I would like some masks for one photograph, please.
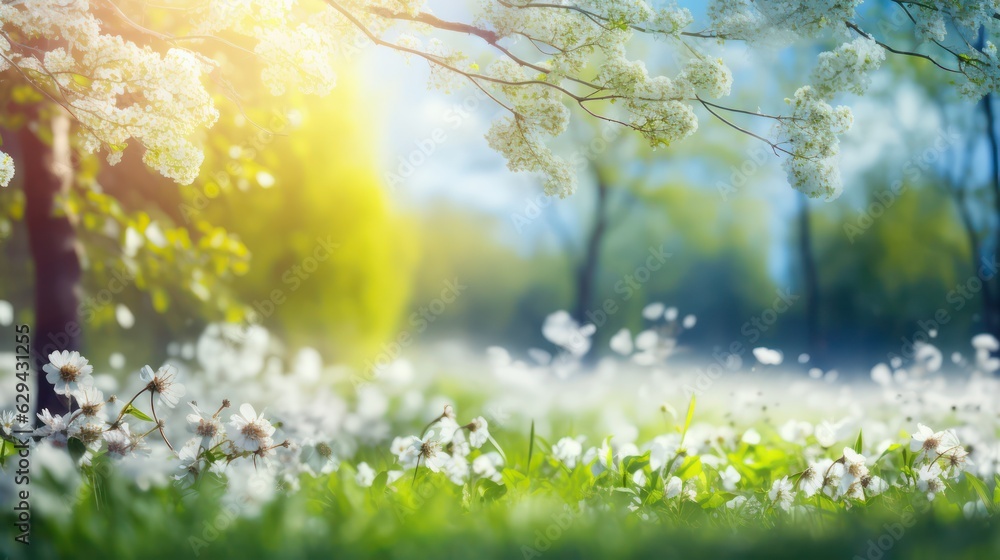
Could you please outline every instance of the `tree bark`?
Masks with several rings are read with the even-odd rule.
[[[597,191],[595,203],[594,224],[589,236],[585,250],[584,259],[579,268],[577,279],[577,290],[574,317],[583,325],[587,320],[586,314],[589,308],[596,279],[600,257],[600,250],[607,227],[607,193],[608,187],[602,176],[598,172],[597,183]]]
[[[73,181],[73,169],[69,139],[70,121],[67,115],[58,112],[51,120],[52,141],[50,146],[26,125],[18,134],[24,160],[22,166],[26,199],[26,222],[30,254],[34,265],[34,300],[35,322],[32,339],[32,351],[36,369],[35,403],[37,411],[47,408],[54,414],[67,412],[67,399],[55,394],[51,385],[45,381],[42,366],[48,362],[47,356],[53,351],[79,350],[81,330],[79,317],[81,268],[79,248],[75,225],[69,217],[56,214],[58,198],[68,193]],[[41,126],[48,125],[45,118],[34,120]]]

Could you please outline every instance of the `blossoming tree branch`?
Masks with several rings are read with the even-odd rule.
[[[271,93],[298,92],[323,95],[336,85],[335,59],[352,54],[360,44],[376,45],[428,63],[430,85],[450,92],[463,85],[479,89],[506,112],[485,131],[487,143],[505,157],[511,170],[541,174],[547,194],[566,197],[576,189],[575,169],[552,148],[552,140],[565,132],[572,115],[608,121],[639,133],[653,147],[668,146],[697,132],[699,113],[766,143],[782,163],[792,187],[810,196],[834,199],[842,189],[837,163],[840,137],[853,124],[850,108],[833,104],[842,93],[864,94],[872,75],[890,54],[937,68],[971,101],[997,91],[1000,77],[996,46],[987,39],[1000,26],[1000,1],[891,1],[888,7],[904,15],[916,38],[909,45],[887,44],[886,23],[861,0],[712,0],[705,21],[697,21],[689,9],[637,0],[476,0],[467,21],[451,21],[434,15],[434,2],[422,0],[318,0],[312,1],[166,0],[155,5],[107,0],[6,0],[0,4],[0,68],[5,82],[28,88],[29,120],[21,130],[28,213],[36,275],[36,318],[42,334],[64,330],[75,318],[80,264],[74,250],[73,223],[53,216],[59,195],[71,188],[74,154],[101,154],[111,166],[119,162],[125,150],[139,150],[147,166],[182,185],[196,180],[204,159],[204,134],[219,118],[216,95],[242,103],[231,79],[252,66]],[[830,42],[840,45],[817,56],[812,70],[778,115],[726,103],[734,84],[721,47],[734,42],[755,49],[777,49],[807,41]],[[676,54],[677,65],[652,67],[630,53],[645,37],[662,41],[655,48]],[[0,152],[0,184],[7,186],[16,172],[13,158]],[[77,346],[78,333],[70,333],[65,350]],[[43,391],[42,404],[55,405]],[[768,133],[759,132],[762,122],[770,124]]]
[[[839,92],[864,93],[887,52],[924,60],[955,76],[961,93],[974,100],[996,90],[1000,75],[995,44],[975,45],[978,35],[998,26],[998,2],[892,2],[912,21],[919,43],[937,47],[932,55],[883,44],[875,34],[879,22],[859,24],[862,0],[792,1],[717,0],[709,3],[709,21],[697,25],[689,9],[672,6],[655,9],[645,0],[558,1],[516,0],[478,0],[472,23],[446,21],[431,14],[431,3],[423,0],[327,0],[323,2],[174,2],[142,9],[109,0],[27,0],[2,3],[2,70],[32,85],[69,114],[77,125],[81,150],[104,153],[113,166],[130,143],[143,147],[144,160],[151,168],[182,184],[195,179],[203,158],[196,132],[212,126],[218,118],[211,91],[225,93],[226,66],[220,53],[227,49],[252,54],[263,66],[261,78],[275,95],[291,88],[313,94],[326,94],[336,83],[332,64],[338,52],[362,39],[428,61],[431,85],[449,90],[464,82],[482,90],[509,112],[486,133],[490,145],[505,155],[512,170],[543,173],[547,192],[564,196],[573,192],[575,180],[567,164],[546,146],[546,140],[565,131],[573,107],[592,117],[613,121],[640,133],[654,146],[666,146],[697,132],[696,106],[742,133],[751,133],[728,117],[738,115],[777,121],[773,138],[760,138],[784,157],[791,185],[811,196],[835,197],[840,191],[835,162],[839,135],[851,125],[850,109],[829,104]],[[709,53],[720,43],[739,41],[752,46],[779,47],[828,34],[843,44],[819,55],[809,82],[793,93],[788,114],[770,115],[709,101],[730,95],[733,79],[724,59]],[[689,59],[679,69],[650,71],[642,60],[631,59],[627,51],[637,35],[654,36]],[[478,38],[468,51],[457,48],[456,34]],[[4,155],[4,184],[10,180],[12,162]]]

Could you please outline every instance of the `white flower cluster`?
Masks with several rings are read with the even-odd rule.
[[[699,433],[686,439],[679,434],[663,434],[642,446],[626,443],[615,446],[609,437],[598,447],[582,448],[583,437],[563,437],[551,448],[552,459],[571,470],[582,464],[591,467],[596,474],[608,470],[616,470],[630,458],[647,457],[650,470],[663,485],[663,494],[666,501],[678,498],[695,501],[698,493],[697,481],[691,477],[686,480],[674,474],[683,471],[682,466],[694,457],[717,473],[720,490],[738,494],[743,477],[739,468],[727,463],[726,452],[759,445],[763,439],[752,427],[741,436],[724,428]],[[790,511],[800,491],[806,500],[820,492],[832,500],[848,503],[863,502],[886,491],[891,485],[873,471],[875,462],[851,447],[845,447],[838,459],[824,458],[811,461],[794,481],[787,476],[775,478],[767,495],[774,507]],[[927,493],[929,499],[946,488],[943,478],[958,479],[970,464],[967,451],[959,442],[954,431],[935,432],[921,424],[911,437],[909,448],[914,458],[894,484],[899,487]],[[738,509],[749,515],[760,513],[759,503],[749,502],[756,499],[752,494],[735,496],[726,505],[732,509]],[[640,487],[646,486],[650,478],[643,470],[633,473],[633,483]],[[812,434],[813,426],[804,422],[793,422],[800,431],[803,424],[807,429],[804,433]],[[803,436],[800,445],[807,445]]]
[[[847,110],[829,108],[833,96],[845,92],[864,94],[886,51],[855,22],[862,0],[713,0],[706,11],[711,25],[701,31],[690,31],[695,17],[672,2],[654,8],[649,0],[578,0],[576,2],[478,1],[472,23],[448,22],[433,17],[424,0],[339,0],[331,3],[214,0],[182,2],[184,23],[179,25],[171,16],[163,18],[171,30],[148,30],[129,18],[132,10],[111,17],[89,0],[35,0],[0,4],[0,71],[23,73],[37,87],[62,102],[82,126],[82,143],[87,151],[106,150],[109,163],[119,162],[126,145],[134,140],[144,148],[144,161],[162,174],[184,184],[195,180],[203,159],[199,133],[217,122],[218,114],[203,81],[224,79],[221,57],[216,61],[196,52],[213,37],[260,60],[263,81],[274,95],[294,89],[305,93],[327,94],[337,81],[332,66],[337,57],[355,54],[362,40],[397,47],[405,56],[425,58],[430,67],[430,86],[453,92],[461,82],[484,90],[511,115],[496,120],[486,135],[489,146],[505,155],[511,170],[543,174],[546,193],[565,197],[576,189],[575,167],[552,151],[550,141],[564,132],[571,116],[567,104],[590,115],[637,130],[653,147],[666,146],[696,133],[699,124],[691,104],[730,95],[734,77],[721,58],[704,53],[694,43],[735,41],[787,45],[799,39],[840,38],[842,45],[819,56],[810,84],[794,94],[793,115],[779,118],[779,140],[791,144],[791,160],[784,164],[793,187],[812,196],[834,197],[841,191],[835,156],[839,151],[837,136],[850,124]],[[999,1],[931,0],[923,3],[898,2],[896,8],[907,12],[921,41],[942,42],[953,28],[973,37],[982,28],[995,33]],[[960,75],[960,92],[975,99],[1000,89],[1000,61],[992,42],[980,50],[964,41],[943,50]],[[650,71],[643,61],[628,57],[637,33],[666,40],[695,54],[672,78]],[[471,34],[492,60],[481,73],[478,51],[466,54],[439,35]],[[48,51],[9,41],[10,37],[33,39],[60,38]],[[171,47],[160,51],[125,37],[144,32]],[[0,156],[0,184],[10,180],[10,160]],[[184,37],[173,37],[166,31],[181,30],[197,40],[188,48]]]
[[[677,307],[666,307],[663,303],[655,302],[645,306],[642,311],[643,318],[653,324],[636,334],[634,340],[630,330],[626,328],[619,330],[609,341],[611,350],[620,355],[628,357],[636,364],[646,366],[662,364],[676,352],[680,334],[687,330],[693,329],[697,321],[695,315],[686,315],[681,320]]]
[[[420,436],[395,437],[389,449],[397,459],[398,464],[405,470],[418,468],[422,464],[434,472],[444,472],[455,485],[463,485],[470,480],[470,475],[501,482],[500,470],[504,464],[503,453],[490,434],[487,420],[480,416],[461,426],[456,421],[453,407],[447,405],[442,414],[428,425]],[[487,442],[493,443],[497,450],[492,452],[477,452],[470,463],[470,455],[474,449],[478,450]],[[468,440],[464,434],[468,430]]]
[[[271,352],[266,331],[212,326],[196,344],[170,345],[178,367],[142,368],[139,388],[128,402],[105,397],[108,380],[76,352],[53,353],[43,372],[59,394],[73,397],[74,410],[62,416],[40,411],[33,452],[41,468],[56,454],[69,463],[72,453],[83,470],[111,457],[122,476],[134,478],[141,488],[173,482],[186,492],[202,477],[216,477],[227,485],[227,500],[239,500],[241,515],[250,515],[281,492],[297,492],[302,476],[327,476],[350,464],[345,480],[368,488],[382,476],[386,493],[399,490],[397,481],[426,478],[462,485],[488,480],[501,486],[525,470],[522,460],[508,460],[496,439],[527,429],[529,420],[538,422],[532,477],[557,488],[560,476],[595,487],[609,483],[635,497],[628,509],[644,519],[655,518],[654,510],[693,501],[706,507],[722,507],[743,519],[781,511],[827,515],[831,503],[843,508],[864,506],[876,495],[892,492],[891,502],[965,499],[963,478],[977,476],[991,485],[1000,471],[1000,445],[997,441],[997,359],[989,357],[1000,345],[990,334],[973,338],[973,364],[958,355],[952,363],[972,370],[972,376],[931,377],[944,365],[936,348],[922,345],[906,368],[900,358],[872,369],[872,380],[827,386],[825,381],[780,377],[777,368],[767,376],[733,375],[720,390],[705,391],[706,372],[659,362],[604,360],[585,375],[563,376],[560,363],[530,351],[538,365],[529,370],[498,348],[491,349],[492,374],[468,368],[477,374],[443,380],[450,391],[467,391],[483,404],[484,415],[459,423],[450,399],[433,391],[438,382],[401,361],[375,371],[371,382],[357,387],[353,407],[328,387],[342,378],[343,368],[323,369],[315,351],[300,351],[288,372]],[[155,414],[180,403],[187,392],[176,380],[186,360],[201,363],[199,375],[186,375],[188,389],[223,405],[206,410],[191,402],[187,417],[161,418]],[[544,327],[544,337],[571,349],[595,333],[559,312]],[[641,314],[669,337],[696,324],[694,317],[653,302]],[[266,416],[245,403],[223,420],[228,402],[215,396],[228,393],[269,404]],[[701,387],[685,418],[666,403],[681,402],[690,385]],[[0,413],[0,437],[11,441],[19,428],[13,414]],[[643,333],[633,342],[641,351],[633,355],[619,332],[611,347],[631,357],[647,352]],[[165,437],[186,427],[190,438],[172,452]],[[432,418],[421,430],[393,439],[394,426],[419,427]],[[912,418],[923,420],[910,435],[901,438],[899,429]],[[740,366],[724,360],[716,365],[734,373]],[[388,460],[372,460],[387,446],[392,454]],[[573,418],[574,432],[561,431],[566,418]],[[961,507],[974,515],[980,506],[970,501]],[[603,434],[594,441],[576,430]],[[955,426],[940,432],[926,423]],[[606,492],[590,492],[598,502]]]
[[[185,386],[178,382],[176,369],[168,364],[155,371],[146,365],[140,372],[141,388],[124,404],[116,397],[105,398],[104,392],[95,387],[92,364],[77,352],[52,352],[44,369],[47,383],[52,384],[55,392],[71,399],[76,406],[64,415],[53,414],[46,408],[37,415],[42,425],[33,432],[33,445],[51,445],[57,448],[71,448],[70,440],[80,443],[83,451],[75,458],[80,466],[90,466],[99,453],[116,460],[150,455],[151,448],[146,439],[159,436],[170,450],[174,450],[165,433],[166,422],[157,416],[156,405],[173,409],[186,393]],[[177,452],[180,474],[173,476],[176,480],[186,483],[194,482],[202,472],[225,473],[228,465],[236,459],[250,457],[255,462],[273,458],[276,449],[289,447],[288,440],[277,443],[272,439],[276,428],[249,404],[240,405],[239,413],[231,415],[228,433],[220,418],[222,411],[230,405],[225,399],[214,413],[205,412],[194,402],[188,403],[194,412],[186,417],[192,436]],[[151,416],[139,410],[137,400],[148,392]],[[126,419],[152,423],[145,431],[136,432]],[[5,413],[3,419],[12,421],[12,415]],[[4,437],[12,437],[12,432],[7,428]]]
[[[13,178],[15,172],[13,159],[7,153],[0,151],[0,187],[7,187]]]
[[[842,183],[838,164],[839,148],[839,135],[848,131],[853,123],[853,116],[849,108],[842,106],[834,108],[810,86],[804,86],[795,92],[793,99],[787,101],[792,107],[791,117],[780,122],[778,128],[779,136],[789,144],[792,155],[784,160],[783,165],[793,187],[811,197],[825,197],[828,201],[839,197],[842,191]]]
[[[871,82],[870,74],[877,70],[885,59],[885,50],[872,39],[868,37],[859,37],[853,41],[845,43],[833,51],[824,52],[819,55],[817,65],[812,74],[812,82],[820,95],[828,97],[841,92],[848,92],[863,96]]]
[[[116,164],[129,140],[135,140],[145,148],[144,161],[165,176],[181,183],[194,181],[203,158],[201,150],[191,138],[196,132],[214,124],[218,116],[210,95],[201,83],[202,77],[214,69],[207,59],[185,49],[173,48],[162,54],[116,35],[102,33],[100,22],[86,0],[72,1],[37,0],[28,6],[19,3],[0,5],[0,18],[6,29],[15,29],[27,38],[38,39],[60,37],[66,45],[54,48],[37,57],[30,51],[16,51],[6,42],[1,54],[27,76],[62,102],[83,128],[83,148],[88,151],[107,150],[109,163]]]
[[[741,40],[754,44],[784,45],[801,38],[815,37],[828,28],[842,24],[853,17],[862,0],[713,0],[709,7],[709,14],[715,31],[721,38]]]
[[[0,4],[0,19],[6,37],[13,33],[25,40],[60,39],[50,50],[29,49],[0,38],[0,71],[11,71],[11,64],[37,87],[59,101],[81,126],[82,148],[90,152],[105,150],[110,164],[120,161],[124,149],[132,140],[143,147],[145,164],[182,185],[193,182],[204,159],[199,133],[215,124],[219,115],[203,82],[210,74],[217,73],[217,63],[195,51],[178,45],[161,52],[113,31],[118,28],[141,29],[124,11],[105,22],[107,10],[87,0],[34,0]],[[318,13],[296,11],[295,3],[217,0],[196,3],[186,10],[192,34],[208,36],[234,32],[255,41],[253,50],[263,65],[262,78],[274,95],[293,87],[304,93],[325,94],[336,84],[331,62],[343,34],[334,30],[339,22],[329,7]],[[169,34],[147,31],[157,38],[167,38]]]
[[[715,97],[728,94],[732,77],[719,59],[695,59],[675,82],[663,76],[651,77],[643,61],[628,59],[625,46],[633,36],[633,29],[640,28],[663,38],[676,39],[693,20],[690,11],[670,5],[655,10],[643,0],[580,1],[575,5],[531,6],[529,2],[514,2],[510,5],[488,2],[483,4],[478,21],[481,26],[494,30],[500,38],[525,38],[551,46],[555,51],[529,68],[510,59],[502,59],[490,67],[489,77],[523,85],[496,87],[498,96],[515,115],[495,122],[487,136],[490,146],[504,154],[511,170],[540,172],[546,177],[545,190],[550,195],[565,196],[574,192],[576,183],[575,171],[563,159],[553,154],[543,141],[564,132],[570,115],[563,103],[565,90],[559,91],[570,79],[579,81],[594,58],[600,55],[603,61],[597,71],[595,97],[619,102],[627,115],[622,122],[642,134],[652,146],[664,146],[693,134],[697,129],[697,120],[691,107],[682,100],[698,91]],[[582,106],[594,100],[577,96],[576,101]],[[537,76],[536,68],[544,68],[545,74]]]
[[[576,178],[567,161],[553,153],[544,140],[559,135],[566,129],[569,121],[569,112],[553,89],[540,84],[526,86],[512,85],[499,85],[492,88],[510,104],[513,115],[499,119],[492,124],[486,136],[489,146],[504,155],[508,161],[508,168],[513,172],[525,171],[542,173],[546,177],[545,190],[548,195],[566,196],[575,190]],[[502,59],[490,66],[487,74],[508,84],[515,84],[528,81],[523,69],[513,61]]]
[[[965,81],[959,87],[959,92],[973,100],[979,100],[988,93],[1000,91],[1000,58],[998,58],[997,48],[995,44],[988,41],[982,51],[973,51],[968,61],[963,65]]]
[[[731,72],[721,58],[702,57],[693,59],[686,65],[678,78],[682,91],[691,90],[696,94],[703,95],[718,99],[729,95],[733,81]]]

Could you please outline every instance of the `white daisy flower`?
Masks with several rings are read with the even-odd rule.
[[[735,497],[729,501],[725,504],[728,509],[737,509],[743,506],[747,501],[746,496],[739,495]]]
[[[186,394],[185,386],[176,381],[176,369],[172,366],[168,364],[161,367],[154,373],[151,367],[147,365],[142,368],[140,372],[140,379],[147,384],[147,389],[158,397],[158,403],[162,404],[171,408],[175,407],[180,398]]]
[[[917,424],[917,433],[910,435],[910,452],[919,453],[918,457],[932,455],[936,456],[949,451],[959,446],[958,437],[952,430],[945,430],[940,432],[936,432],[922,424]]]
[[[650,468],[657,471],[664,467],[676,456],[680,449],[681,443],[679,434],[666,434],[655,437],[650,448]]]
[[[93,422],[76,421],[68,428],[68,436],[75,438],[82,442],[89,450],[96,451],[98,450],[103,439],[104,427],[103,420],[98,420]]]
[[[376,476],[376,471],[365,462],[362,462],[357,465],[357,473],[355,477],[355,480],[358,485],[362,487],[371,487]]]
[[[664,491],[666,499],[672,499],[680,495],[683,489],[683,481],[679,477],[673,476],[666,482]]]
[[[435,432],[431,430],[422,438],[413,438],[411,445],[413,452],[417,453],[418,460],[422,460],[425,466],[434,472],[440,472],[446,465],[450,456],[442,450],[442,446],[441,441],[435,438]]]
[[[823,487],[826,480],[826,476],[828,472],[835,463],[830,459],[824,459],[810,464],[800,477],[798,483],[800,488],[807,498],[811,497]]]
[[[503,465],[503,458],[496,452],[491,452],[480,456],[473,460],[472,465],[472,472],[483,478],[488,478],[496,482],[502,481],[502,477],[498,469]]]
[[[552,448],[552,456],[561,462],[571,469],[575,468],[578,460],[583,450],[581,443],[576,439],[568,437],[564,437],[557,442]]]
[[[443,469],[445,473],[454,484],[459,485],[463,485],[468,478],[470,470],[468,461],[465,457],[452,455]]]
[[[481,416],[475,418],[468,424],[469,432],[469,443],[474,448],[479,448],[487,442],[490,436],[488,428],[488,423],[486,419]]]
[[[416,466],[419,454],[413,445],[414,441],[419,438],[413,436],[407,436],[403,437],[395,437],[390,447],[391,453],[396,456],[399,463],[406,469],[412,468]]]
[[[968,459],[969,454],[964,447],[959,445],[948,450],[943,457],[945,461],[945,470],[950,478],[956,478],[969,467],[974,465]]]
[[[446,452],[452,455],[460,457],[465,457],[470,454],[472,449],[461,432],[457,432],[450,443],[445,444],[444,448]]]
[[[840,490],[842,494],[846,494],[851,485],[860,480],[868,476],[869,472],[866,463],[866,458],[853,450],[852,448],[844,448],[843,452],[844,466],[844,473],[840,485]]]
[[[183,487],[191,486],[196,480],[200,473],[200,453],[201,447],[197,444],[197,440],[192,440],[178,452],[179,464],[178,468],[181,472],[173,476],[174,480]]]
[[[921,454],[930,453],[937,454],[940,447],[941,447],[944,436],[944,432],[935,432],[924,424],[918,424],[918,432],[911,434],[910,450],[915,453],[919,452]]]
[[[439,441],[446,443],[450,442],[459,433],[460,427],[454,417],[446,414],[441,417],[437,423],[437,427],[439,435]],[[459,435],[459,437],[465,437],[460,435]]]
[[[864,501],[865,497],[862,485],[860,481],[855,481],[843,491],[842,496],[845,499]]]
[[[337,471],[341,463],[334,454],[330,445],[324,442],[320,442],[314,444],[310,443],[302,446],[301,455],[303,462],[309,469],[314,476],[325,475]]]
[[[731,491],[735,490],[737,484],[742,478],[739,472],[730,464],[725,470],[719,473],[723,486],[727,491]]]
[[[842,480],[846,472],[846,468],[843,463],[838,462],[834,462],[825,473],[822,488],[824,494],[832,498],[838,498],[841,492]]]
[[[250,404],[245,403],[239,408],[240,412],[231,416],[230,424],[236,431],[235,437],[231,437],[237,448],[247,451],[257,452],[265,448],[271,447],[273,443],[271,437],[276,429],[262,415],[258,415]]]
[[[761,441],[761,435],[755,429],[751,428],[742,435],[741,441],[749,445],[758,445]]]
[[[33,435],[37,437],[42,437],[48,440],[57,447],[63,447],[67,444],[68,431],[67,416],[55,415],[51,414],[48,409],[44,409],[36,416],[42,421],[43,425],[33,431]]]
[[[92,386],[87,386],[73,393],[81,412],[81,415],[87,418],[102,421],[106,419],[106,413],[104,405],[106,404],[103,392]]]
[[[795,492],[792,483],[789,481],[787,476],[775,480],[768,494],[770,499],[774,505],[786,511],[790,509],[795,496]]]
[[[54,392],[58,394],[68,396],[82,388],[93,384],[92,372],[94,367],[88,364],[88,360],[79,354],[79,352],[58,351],[51,353],[48,357],[50,363],[44,365],[43,370],[46,374],[46,381],[54,386]]]
[[[131,456],[136,449],[138,442],[131,432],[128,424],[122,423],[116,429],[105,431],[103,437],[107,445],[107,451],[109,456],[113,458],[118,459]]]
[[[940,478],[942,471],[941,467],[935,462],[921,467],[918,471],[917,487],[922,491],[927,493],[928,499],[933,500],[936,494],[946,489]]]
[[[12,411],[5,411],[0,414],[0,432],[5,437],[9,438],[13,436],[13,431],[16,426],[20,428],[22,424],[16,421],[16,414]]]
[[[874,475],[870,475],[861,479],[860,485],[864,490],[865,495],[870,496],[878,495],[884,492],[888,489],[888,483],[879,477]]]
[[[195,402],[191,401],[189,405],[194,412],[186,416],[186,419],[189,424],[189,429],[197,436],[199,443],[199,448],[210,449],[214,446],[219,443],[224,433],[224,429],[221,422],[218,420],[217,415],[212,415],[200,409]]]

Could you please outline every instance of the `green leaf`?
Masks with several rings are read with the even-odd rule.
[[[626,457],[623,461],[623,469],[628,473],[632,474],[648,465],[650,461],[650,452],[648,451],[640,456],[632,456]]]
[[[854,452],[861,454],[863,447],[863,430],[859,430],[859,434],[856,441],[854,445]]]
[[[984,482],[979,479],[970,473],[966,472],[965,475],[970,484],[983,502],[991,515],[995,513],[995,505]]]
[[[897,443],[892,443],[878,458],[875,462],[877,463],[885,457],[893,452],[898,449],[903,448],[903,446]],[[905,448],[903,452],[904,460],[905,464]]]
[[[529,483],[529,481],[525,475],[511,468],[505,468],[501,473],[504,480],[505,484],[511,488],[519,490],[527,490]]]
[[[141,420],[149,422],[153,422],[153,419],[132,405],[130,404],[125,408],[125,413],[133,416]]]
[[[481,479],[480,484],[480,493],[481,497],[484,502],[493,502],[499,499],[505,495],[507,491],[507,487],[505,485],[499,484],[489,479]]]
[[[692,395],[687,412],[682,432],[681,441],[683,442],[687,432],[691,424],[693,418],[696,402],[696,397]]]
[[[725,504],[728,500],[727,495],[722,493],[715,493],[707,499],[700,504],[703,509],[710,509],[719,507]]]
[[[385,488],[387,484],[388,472],[386,471],[381,471],[375,478],[372,483],[371,490],[374,496],[379,496],[384,493]]]
[[[703,466],[700,457],[695,455],[691,455],[684,458],[684,459],[680,466],[674,474],[684,480],[698,476],[703,473]]]

